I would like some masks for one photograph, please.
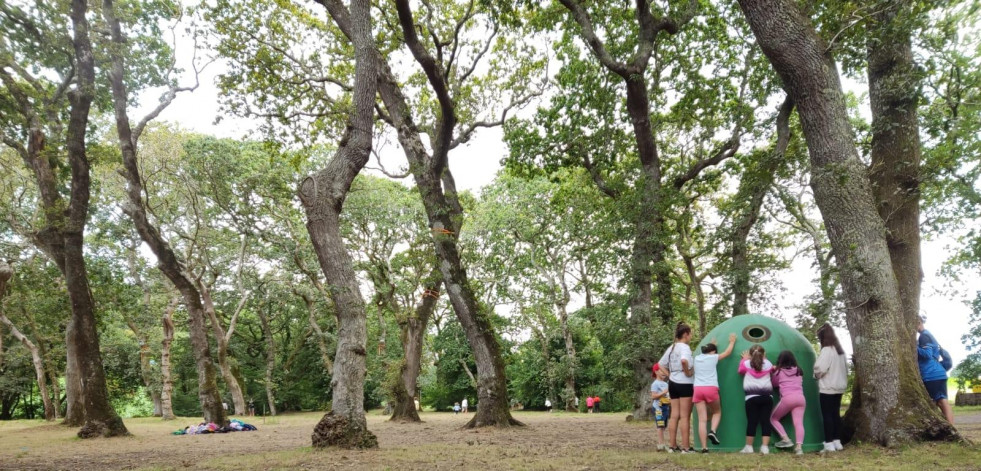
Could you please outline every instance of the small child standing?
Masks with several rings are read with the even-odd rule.
[[[702,353],[694,358],[694,392],[693,399],[699,420],[699,436],[703,454],[708,452],[707,439],[717,446],[720,442],[716,431],[720,423],[722,414],[720,400],[717,367],[719,361],[729,356],[732,352],[736,338],[736,334],[730,334],[728,348],[720,354],[714,340],[702,347]],[[709,419],[711,415],[711,428],[709,428]]]
[[[453,407],[453,410],[455,414],[459,414],[461,410],[461,407],[459,402],[456,402]]]
[[[743,382],[745,397],[745,410],[747,418],[746,445],[739,453],[754,453],[753,446],[758,425],[761,430],[762,443],[760,449],[761,454],[769,454],[769,443],[772,430],[769,419],[773,408],[772,397],[773,387],[770,376],[773,369],[772,363],[765,358],[765,351],[763,347],[757,344],[752,346],[747,352],[743,352],[737,373],[744,376]]]
[[[657,433],[657,451],[665,451],[669,448],[664,444],[664,433],[667,427],[671,412],[670,399],[668,389],[668,384],[666,380],[668,375],[666,369],[660,367],[659,363],[655,363],[652,369],[652,374],[655,378],[651,385],[651,390],[652,406],[655,417]]]
[[[806,404],[803,392],[803,375],[792,352],[784,349],[778,357],[776,366],[771,377],[773,387],[777,389],[781,396],[780,401],[772,413],[770,423],[782,438],[774,445],[778,448],[788,448],[795,446],[795,454],[801,455],[805,431],[803,424],[803,420]],[[789,438],[780,420],[789,413],[792,417],[795,432],[796,446]]]

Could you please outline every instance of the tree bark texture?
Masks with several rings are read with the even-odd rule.
[[[917,107],[920,94],[920,77],[913,56],[909,18],[912,14],[910,2],[902,0],[890,0],[887,8],[876,14],[869,23],[867,44],[869,95],[872,113],[871,168],[869,174],[879,213],[885,224],[890,255],[898,284],[905,322],[912,336],[919,317],[920,286],[922,278],[919,217],[921,148],[919,138]]]
[[[171,299],[161,318],[163,334],[161,353],[161,418],[164,420],[171,420],[176,418],[173,412],[172,399],[173,389],[173,385],[171,373],[171,347],[174,337],[174,333],[175,327],[172,319],[179,302],[178,296],[174,294]]]
[[[941,418],[927,398],[917,367],[914,341],[904,320],[899,288],[893,271],[883,222],[879,215],[865,168],[859,160],[837,69],[825,43],[817,35],[810,20],[804,16],[793,0],[739,0],[740,5],[760,46],[779,75],[797,106],[811,161],[811,187],[825,223],[840,273],[846,300],[846,319],[855,351],[856,390],[859,394],[860,409],[854,410],[849,423],[856,439],[892,446],[915,440],[948,439],[956,437],[958,433]]]
[[[276,346],[272,331],[269,322],[269,314],[271,314],[271,307],[268,312],[264,312],[261,305],[257,311],[260,318],[261,326],[266,343],[266,357],[265,386],[267,401],[269,408],[269,415],[273,416],[277,415],[277,410],[275,405],[274,386],[274,382],[273,375],[275,370],[276,360]]]
[[[364,407],[364,380],[366,372],[366,311],[351,258],[340,232],[340,219],[343,203],[354,179],[368,161],[371,152],[378,63],[373,56],[376,49],[371,32],[370,0],[351,0],[350,23],[350,38],[355,50],[355,74],[352,98],[354,110],[337,151],[325,168],[304,180],[298,191],[308,220],[307,228],[335,306],[338,323],[337,351],[331,384],[333,392],[332,409],[316,427],[312,439],[314,447],[338,446],[346,448],[377,448],[377,438],[367,429]]]
[[[132,220],[140,236],[157,258],[159,268],[181,294],[188,312],[190,340],[198,375],[199,397],[204,421],[223,425],[228,423],[219,392],[208,339],[204,308],[200,294],[178,257],[159,231],[149,220],[137,156],[137,143],[146,120],[142,121],[133,131],[127,111],[128,95],[125,83],[125,67],[121,51],[127,47],[119,21],[115,15],[112,0],[103,0],[103,14],[109,26],[114,47],[109,49],[112,64],[108,75],[112,92],[117,132],[124,169],[122,173],[127,181],[127,200],[122,209]]]
[[[399,319],[400,331],[400,336],[403,352],[403,361],[400,366],[399,373],[392,396],[393,406],[393,412],[390,420],[402,422],[421,422],[415,406],[415,398],[418,394],[417,382],[421,369],[421,361],[424,342],[429,320],[432,316],[440,296],[441,278],[441,271],[435,266],[426,280],[421,300],[411,314]]]

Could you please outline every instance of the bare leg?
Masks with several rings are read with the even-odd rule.
[[[710,409],[711,419],[711,431],[717,431],[720,423],[722,414],[721,411],[721,405],[720,401],[716,401],[708,404],[708,408]]]
[[[938,407],[948,422],[952,425],[954,424],[954,417],[952,409],[950,404],[947,399],[941,399],[937,401]]]
[[[679,424],[679,420],[681,415],[680,399],[671,399],[671,403],[672,413],[669,419],[668,426],[668,432],[671,448],[677,448],[678,444],[677,437],[677,432]],[[677,410],[680,413],[673,413]]]
[[[702,450],[707,448],[707,407],[705,402],[694,403],[698,416],[698,423],[699,429],[698,434]]]
[[[680,427],[682,447],[685,449],[691,448],[691,439],[690,435],[692,403],[692,398],[679,398],[679,408],[680,412],[679,417],[679,427]]]

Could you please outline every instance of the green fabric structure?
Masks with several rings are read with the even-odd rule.
[[[803,373],[803,385],[807,405],[804,418],[805,439],[803,445],[803,451],[819,451],[823,446],[823,427],[820,408],[817,383],[813,376],[813,366],[816,358],[813,346],[800,332],[778,319],[761,315],[741,315],[729,319],[710,331],[698,346],[693,349],[693,355],[701,354],[701,348],[715,338],[720,353],[727,348],[729,334],[736,334],[736,344],[731,355],[720,361],[717,368],[719,381],[722,410],[722,419],[717,431],[720,445],[707,444],[709,449],[724,452],[737,452],[744,447],[747,423],[744,406],[745,396],[742,385],[743,377],[737,373],[741,352],[748,350],[753,344],[761,344],[765,350],[767,359],[774,363],[782,350],[790,350],[794,354]],[[789,414],[781,421],[791,439],[795,440],[793,423]],[[694,433],[693,446],[698,447],[698,421],[696,412],[691,420]],[[770,444],[771,453],[778,451],[773,445],[780,439],[775,432]],[[759,428],[757,429],[754,447],[757,451],[761,443]],[[774,394],[774,407],[779,399],[779,394]]]

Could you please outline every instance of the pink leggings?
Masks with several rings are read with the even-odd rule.
[[[784,396],[774,409],[771,415],[770,421],[773,427],[781,437],[788,436],[780,421],[785,416],[790,412],[794,425],[796,444],[802,444],[804,440],[804,433],[803,418],[805,410],[805,400],[804,395],[799,395]]]

